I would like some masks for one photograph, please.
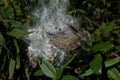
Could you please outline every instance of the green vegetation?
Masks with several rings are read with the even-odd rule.
[[[47,61],[43,60],[42,65],[40,62],[37,68],[32,68],[29,62],[27,54],[27,46],[22,39],[25,36],[30,33],[26,32],[26,31],[34,21],[31,16],[30,12],[32,9],[32,7],[36,7],[37,3],[41,3],[39,2],[43,0],[36,1],[38,0],[0,0],[0,80],[24,80],[22,79],[29,80],[40,80],[38,79],[45,80],[52,80],[50,79],[57,80],[119,80],[120,78],[120,25],[120,1],[118,0],[114,0],[110,1],[106,0],[70,0],[71,4],[71,7],[68,12],[71,15],[78,18],[80,21],[81,27],[85,34],[89,34],[90,32],[90,37],[84,47],[80,48],[79,48],[71,53],[71,57],[67,60],[66,60],[65,64],[57,68]]]

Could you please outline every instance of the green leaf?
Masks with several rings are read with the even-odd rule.
[[[104,32],[109,32],[113,30],[116,25],[114,25],[116,24],[112,22],[108,24],[102,23],[102,24],[100,28],[100,30],[102,30]]]
[[[107,42],[103,42],[96,44],[93,48],[94,52],[101,51],[106,52],[106,51],[114,46],[110,41],[105,41]]]
[[[7,35],[14,37],[17,37],[15,38],[19,39],[29,34],[31,32],[27,32],[20,29],[13,29],[12,31],[8,32],[7,31]]]
[[[113,68],[107,71],[108,77],[114,80],[120,80],[120,72],[115,68]]]
[[[0,66],[0,70],[1,72],[4,68],[6,60],[6,56],[3,57],[3,61],[4,63]]]
[[[15,61],[11,59],[10,61],[9,68],[9,79],[13,79],[12,78],[15,68]]]
[[[89,64],[91,68],[94,72],[96,74],[101,74],[102,72],[102,58],[100,54],[96,54],[94,59],[89,63],[91,64]]]
[[[20,67],[20,58],[18,56],[16,59],[16,69],[19,69]]]
[[[13,40],[16,50],[17,55],[19,52],[19,47],[16,39]]]
[[[78,78],[71,75],[67,75],[63,76],[62,80],[80,80]]]
[[[20,22],[15,22],[15,21],[11,23],[11,27],[15,28],[19,28],[23,26],[22,25]]]
[[[56,73],[57,79],[59,80],[62,75],[63,70],[63,66],[59,67]]]
[[[40,76],[44,75],[43,71],[41,69],[37,70],[34,74],[34,76]]]
[[[51,78],[56,78],[56,71],[53,65],[47,61],[45,60],[43,60],[42,64],[40,66],[45,75]]]
[[[89,76],[94,73],[92,69],[91,68],[87,70],[86,69],[85,73],[81,74],[79,77]]]
[[[28,80],[30,80],[28,69],[28,67],[25,68],[25,72],[27,79]]]
[[[119,62],[120,62],[120,57],[116,57],[116,58],[106,60],[105,62],[105,66],[108,67],[112,66]]]
[[[0,46],[4,46],[5,44],[5,40],[1,33],[0,34]]]

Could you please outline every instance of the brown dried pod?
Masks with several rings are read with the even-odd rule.
[[[50,40],[50,43],[56,47],[65,51],[70,51],[76,49],[79,45],[80,47],[80,39],[76,34],[72,34],[68,35],[67,33],[67,35],[61,32],[57,34],[58,35],[52,34],[47,32],[47,35]]]

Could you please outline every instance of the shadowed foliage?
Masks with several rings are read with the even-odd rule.
[[[119,0],[110,0],[112,1],[104,0],[70,0],[71,7],[70,7],[68,12],[67,13],[77,18],[81,24],[81,28],[84,34],[89,36],[86,43],[81,43],[85,45],[83,46],[78,48],[70,53],[70,57],[69,57],[65,60],[64,64],[58,67],[56,67],[52,64],[47,61],[43,60],[42,62],[38,62],[38,64],[36,68],[32,68],[31,64],[29,62],[27,51],[27,44],[22,40],[26,35],[31,34],[27,32],[27,29],[36,22],[36,18],[31,15],[31,11],[39,7],[41,7],[37,5],[41,5],[43,0],[0,0],[0,80],[21,80],[25,79],[30,80],[40,80],[38,79],[45,80],[52,80],[50,79],[57,80],[110,80],[119,80],[120,78],[120,34],[120,4],[119,6],[120,2]]]

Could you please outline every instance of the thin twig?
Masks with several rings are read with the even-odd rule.
[[[85,16],[84,18],[88,21],[91,26],[93,26],[93,24],[99,27],[101,26],[95,22],[91,20],[87,17]]]

